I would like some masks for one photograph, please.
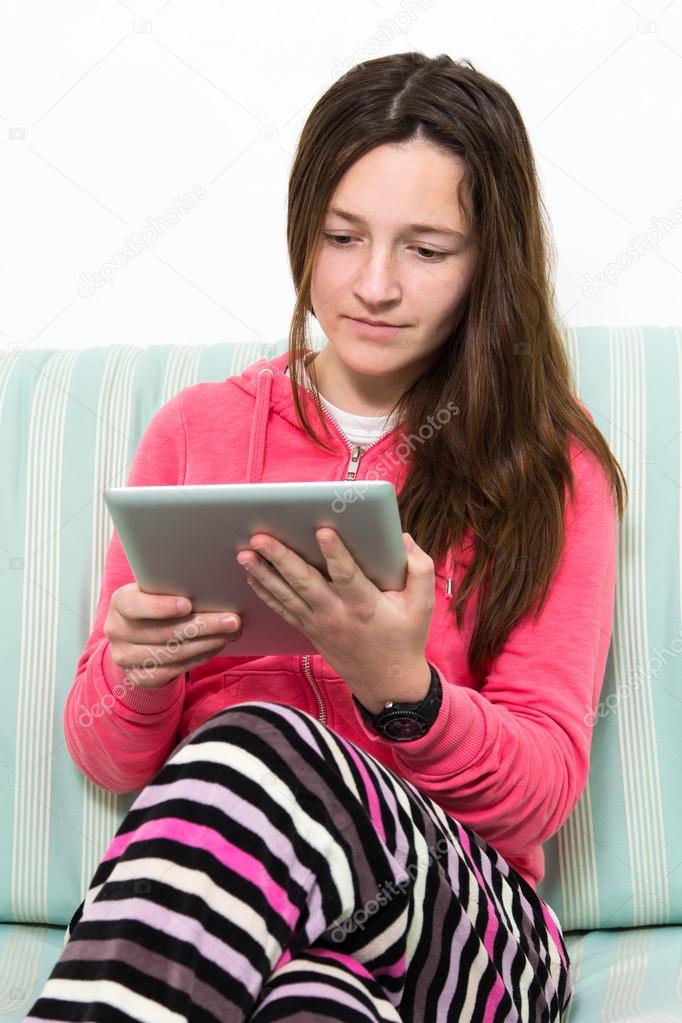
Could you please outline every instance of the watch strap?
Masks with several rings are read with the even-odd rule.
[[[378,734],[391,741],[400,742],[412,741],[426,734],[437,718],[442,701],[442,687],[439,675],[435,668],[429,663],[431,674],[430,688],[423,700],[413,703],[388,701],[386,706],[376,714],[371,714],[353,694],[353,700],[361,716],[367,725]]]

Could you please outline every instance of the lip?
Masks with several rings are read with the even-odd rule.
[[[372,323],[359,319],[348,316],[346,318],[357,333],[365,337],[379,339],[390,339],[399,333],[404,327],[400,325],[392,325]]]
[[[362,318],[348,317],[374,326],[402,326],[400,325],[391,323],[387,321],[375,321],[368,318]]]

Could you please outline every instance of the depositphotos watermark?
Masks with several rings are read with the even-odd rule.
[[[360,46],[342,61],[337,58],[333,61],[332,78],[335,79],[355,65],[369,60],[379,55],[383,47],[387,45],[392,46],[397,35],[404,35],[410,30],[418,15],[431,8],[436,0],[401,0],[400,5],[403,10],[397,12],[390,18],[384,18],[375,32]]]
[[[423,866],[422,864],[410,864],[406,869],[409,876],[407,878],[386,882],[382,887],[378,889],[376,898],[371,899],[361,908],[357,910],[346,920],[336,925],[331,932],[331,939],[337,943],[343,941],[346,935],[357,930],[363,930],[368,917],[378,912],[379,908],[388,904],[398,893],[404,894],[405,889],[412,883]],[[430,846],[428,851],[429,861],[442,855],[448,850],[450,843],[443,835],[436,843],[436,854]]]
[[[361,481],[357,481],[352,488],[347,488],[342,491],[337,490],[331,504],[332,510],[337,513],[342,512],[349,503],[365,498],[367,488],[362,485],[368,481],[383,480],[390,467],[399,462],[404,464],[408,455],[413,452],[417,443],[424,443],[431,439],[436,432],[455,415],[459,414],[459,406],[450,401],[444,408],[438,409],[435,415],[429,415],[426,422],[421,425],[416,434],[412,433],[406,438],[402,438],[396,445]]]
[[[656,677],[660,672],[666,661],[662,654],[668,654],[672,660],[682,652],[682,629],[678,629],[678,638],[672,640],[670,646],[662,649],[655,648],[652,656],[648,658],[644,665],[636,665],[628,674],[626,681],[619,683],[615,692],[609,694],[593,711],[589,708],[583,718],[585,724],[594,726],[598,718],[605,717],[610,713],[615,712],[621,700],[627,699],[631,694]]]
[[[170,207],[159,216],[147,216],[148,226],[142,229],[141,233],[134,233],[124,239],[125,245],[97,270],[89,275],[81,272],[79,276],[81,281],[77,288],[78,297],[89,298],[94,294],[96,289],[112,284],[115,276],[120,270],[124,269],[146,249],[153,249],[155,242],[180,221],[181,217],[196,207],[199,201],[206,198],[209,193],[200,185],[195,185],[192,190],[179,197],[174,197],[174,205]]]
[[[409,864],[405,869],[407,876],[385,882],[378,890],[375,898],[371,899],[358,909],[346,920],[335,925],[331,931],[331,939],[337,943],[343,941],[346,935],[356,930],[363,930],[367,919],[399,894],[404,894],[405,890],[415,879],[424,866],[424,862],[417,864]],[[269,769],[258,776],[258,783],[263,786],[282,809],[291,812],[300,806],[297,799],[297,793],[286,784],[283,779]],[[428,846],[428,863],[447,853],[451,845],[446,836],[442,836],[435,842],[435,849]]]
[[[163,662],[171,660],[173,656],[185,640],[195,638],[206,629],[206,621],[202,618],[198,618],[179,627],[174,631],[173,638],[159,648],[155,655],[146,659],[143,664],[125,670],[136,673],[136,680],[133,681],[126,677],[125,683],[115,683],[110,692],[104,694],[100,700],[89,708],[81,703],[78,715],[78,722],[83,728],[92,726],[94,719],[101,718],[106,714],[110,714],[117,698],[121,698],[125,693],[140,687],[139,678],[150,678],[150,671],[163,666]]]
[[[585,272],[583,285],[581,289],[583,295],[588,298],[595,297],[601,290],[614,284],[623,272],[650,252],[657,249],[669,232],[677,228],[682,222],[682,198],[678,197],[678,205],[673,207],[664,217],[652,216],[650,225],[645,231],[630,238],[630,244],[611,261],[604,266],[595,276]]]

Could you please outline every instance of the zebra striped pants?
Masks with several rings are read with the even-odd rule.
[[[51,1020],[229,1023],[399,1021],[412,1023],[548,1021],[560,1019],[572,992],[571,964],[555,913],[488,843],[370,755],[305,712],[276,703],[252,701],[221,710],[184,739],[132,805],[100,863],[84,899],[70,921],[63,951],[24,1023]]]

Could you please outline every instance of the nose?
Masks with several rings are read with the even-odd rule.
[[[396,269],[394,257],[389,250],[376,248],[372,254],[363,259],[354,279],[354,289],[360,300],[369,308],[379,307],[392,302],[399,301],[401,296],[401,287]],[[381,314],[376,313],[378,319]]]

